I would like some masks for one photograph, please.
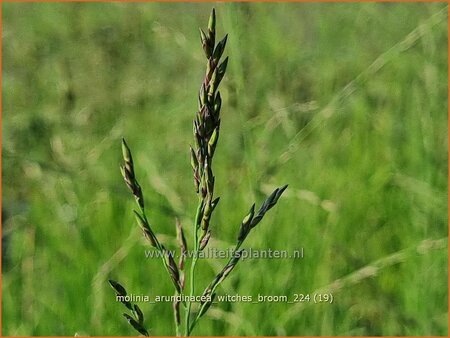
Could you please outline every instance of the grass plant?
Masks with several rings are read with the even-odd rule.
[[[214,8],[210,16],[206,33],[200,28],[201,44],[207,60],[206,72],[198,94],[198,109],[193,123],[194,147],[190,146],[190,154],[194,180],[195,190],[198,196],[198,204],[193,224],[193,255],[190,263],[188,301],[175,299],[173,305],[176,335],[181,336],[181,327],[184,326],[184,335],[189,336],[202,316],[206,313],[213,303],[216,295],[216,289],[234,269],[242,255],[243,250],[241,246],[251,231],[264,217],[267,211],[277,204],[278,200],[286,189],[287,185],[276,189],[269,195],[255,214],[255,204],[252,205],[248,214],[242,220],[233,253],[228,262],[205,289],[202,295],[203,299],[198,306],[197,312],[193,313],[192,308],[194,298],[196,294],[196,267],[200,253],[208,244],[211,237],[210,223],[213,213],[219,202],[220,198],[214,196],[215,178],[213,170],[213,160],[219,137],[221,118],[220,114],[222,103],[219,87],[227,69],[228,57],[221,61],[226,46],[228,35],[216,43],[216,14]],[[180,260],[177,266],[172,255],[158,239],[148,220],[144,206],[144,195],[135,173],[133,158],[129,147],[123,138],[122,143],[122,152],[124,164],[120,168],[125,182],[135,199],[140,211],[133,210],[138,225],[151,246],[158,250],[164,266],[175,289],[176,295],[183,296],[185,287],[185,278],[184,269],[187,246],[183,229],[180,222],[176,222],[177,237],[180,248]],[[144,326],[144,318],[142,312],[138,306],[129,302],[122,302],[131,311],[134,317],[124,314],[127,321],[135,330],[144,335],[148,335],[148,331]],[[109,280],[110,285],[116,292],[116,296],[126,296],[125,288],[115,280]],[[180,304],[184,305],[184,323],[181,322]]]

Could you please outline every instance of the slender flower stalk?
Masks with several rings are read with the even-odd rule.
[[[136,221],[150,245],[159,251],[162,262],[175,289],[175,299],[173,303],[173,310],[176,335],[180,336],[184,326],[184,335],[189,336],[196,326],[200,318],[205,315],[214,302],[217,288],[231,273],[241,258],[243,251],[241,247],[251,231],[262,220],[265,215],[277,202],[287,187],[287,185],[276,189],[268,196],[256,213],[254,203],[248,213],[242,220],[234,249],[234,254],[223,268],[215,277],[204,290],[202,295],[207,300],[198,304],[194,313],[193,308],[193,300],[196,294],[195,275],[196,267],[200,253],[207,246],[212,235],[210,225],[213,213],[219,202],[219,197],[215,197],[215,177],[213,169],[213,159],[216,150],[220,132],[222,98],[219,90],[219,86],[224,77],[228,63],[228,56],[222,60],[227,41],[227,34],[216,44],[216,16],[214,8],[209,19],[207,32],[200,29],[200,37],[202,46],[206,59],[206,71],[198,95],[198,108],[193,123],[194,145],[190,147],[191,164],[193,172],[194,184],[198,199],[198,203],[193,223],[193,252],[188,277],[185,273],[186,264],[187,244],[183,228],[180,222],[176,220],[177,241],[180,251],[180,257],[177,264],[167,249],[160,243],[147,218],[142,189],[137,180],[131,151],[126,142],[122,139],[122,153],[124,162],[120,169],[125,182],[134,197],[138,206],[138,211],[134,210]],[[148,332],[144,326],[144,315],[138,306],[129,302],[122,301],[126,308],[131,311],[131,315],[126,313],[124,317],[136,331],[146,336]],[[126,296],[125,288],[115,281],[110,280],[110,284],[119,296]],[[189,291],[185,294],[186,276],[189,283]],[[184,309],[184,322],[181,315],[181,304]],[[186,302],[182,300],[184,295],[189,295]]]
[[[180,255],[178,263],[178,268],[180,272],[180,278],[179,278],[181,289],[184,290],[185,284],[185,272],[184,274],[185,261],[188,249],[182,225],[178,219],[176,219],[176,223],[177,241],[180,248]],[[176,335],[181,337],[181,318],[180,307],[181,301],[175,299],[173,303],[173,307],[174,317],[176,329]]]
[[[123,177],[126,184],[132,193],[136,201],[140,211],[133,210],[137,223],[150,245],[160,252],[160,256],[162,260],[163,265],[168,273],[174,287],[176,295],[182,295],[182,291],[184,287],[184,275],[180,275],[180,269],[184,268],[184,263],[177,266],[171,253],[166,249],[164,245],[160,243],[151,226],[146,215],[145,209],[143,192],[135,174],[133,158],[131,151],[124,139],[122,139],[122,152],[124,163],[120,168]],[[179,312],[180,305],[179,302],[174,303],[174,309],[176,329],[177,336],[181,334]],[[139,332],[143,335],[144,329],[139,330],[135,320],[128,315],[124,315],[128,322]],[[182,231],[181,225],[177,226],[178,231]],[[182,302],[184,306],[186,304]],[[138,324],[143,325],[138,322]]]
[[[244,218],[241,224],[239,233],[236,245],[233,251],[233,255],[229,260],[225,266],[213,280],[204,291],[202,295],[206,298],[210,298],[210,301],[206,301],[200,305],[200,309],[198,312],[196,317],[189,327],[189,335],[198,321],[207,311],[213,302],[216,294],[215,291],[218,286],[222,283],[235,267],[241,257],[244,250],[240,248],[252,229],[260,222],[268,210],[272,208],[276,203],[288,186],[286,185],[282,187],[275,189],[269,197],[265,201],[260,208],[257,214],[255,216],[255,204],[252,205],[248,214]]]
[[[202,45],[207,61],[206,72],[199,91],[198,100],[198,109],[193,124],[193,130],[195,146],[190,148],[191,160],[196,191],[199,199],[194,225],[194,252],[190,272],[190,297],[195,295],[195,269],[200,251],[204,249],[208,243],[211,233],[209,229],[211,217],[219,201],[214,195],[215,177],[213,171],[213,158],[219,137],[220,125],[220,112],[222,100],[218,87],[225,74],[228,62],[228,57],[221,61],[222,56],[226,45],[227,35],[216,45],[216,19],[215,10],[213,9],[209,19],[207,33],[200,29],[200,36]],[[192,302],[188,301],[185,319],[185,334],[188,335],[190,330],[190,319]]]

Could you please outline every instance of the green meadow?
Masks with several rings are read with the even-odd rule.
[[[288,189],[244,242],[243,249],[302,252],[302,257],[244,259],[217,290],[222,299],[213,305],[194,330],[193,335],[284,335],[345,336],[448,335],[448,66],[447,3],[6,3],[2,2],[2,334],[7,336],[46,335],[136,335],[122,315],[125,309],[108,284],[109,277],[122,283],[132,295],[173,296],[173,286],[159,259],[145,257],[152,249],[143,238],[132,214],[136,204],[121,177],[119,165],[122,161],[121,140],[124,136],[134,155],[136,174],[144,192],[147,215],[161,243],[175,251],[175,218],[183,223],[190,248],[196,200],[188,145],[193,144],[192,124],[197,108],[197,97],[206,64],[197,28],[206,28],[211,7],[216,7],[218,39],[229,33],[225,54],[230,59],[222,87],[221,132],[214,159],[215,195],[222,197],[211,221],[212,237],[208,247],[225,250],[234,246],[241,222],[254,201],[258,207],[273,189],[289,183]],[[139,302],[151,335],[175,335],[171,302]],[[198,259],[196,292],[199,296],[227,261],[223,258]]]

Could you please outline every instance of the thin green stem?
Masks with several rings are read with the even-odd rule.
[[[194,255],[192,262],[190,272],[190,296],[193,296],[195,291],[195,270],[197,259]],[[186,319],[186,336],[189,336],[190,332],[189,328],[190,324],[190,319],[191,305],[192,303],[190,299],[187,304]]]
[[[188,337],[194,328],[197,322],[200,318],[203,311],[202,311],[204,307],[208,305],[208,304],[206,301],[200,308],[197,314],[197,315],[190,325],[187,332],[187,335]],[[239,250],[241,246],[243,241],[237,243],[233,252],[234,253],[235,253]],[[213,294],[216,289],[221,283],[217,283],[212,289],[210,293]],[[227,263],[227,266],[232,261],[234,257],[232,256]]]
[[[190,325],[190,318],[192,302],[191,301],[193,295],[194,297],[195,289],[195,269],[198,258],[199,248],[198,231],[200,224],[199,220],[201,219],[201,215],[203,203],[203,199],[200,199],[197,209],[194,225],[194,255],[191,262],[189,278],[190,286],[190,290],[189,294],[190,296],[187,302],[187,308],[185,314],[185,335],[189,337],[190,331],[189,329]]]
[[[179,337],[181,336],[181,328],[180,324],[179,324],[175,314],[174,318],[176,330],[176,336]]]

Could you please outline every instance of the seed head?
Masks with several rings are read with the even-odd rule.
[[[127,294],[126,290],[125,289],[122,285],[117,282],[113,280],[109,279],[108,281],[112,288],[116,291],[117,295],[122,296],[126,296]]]
[[[212,304],[215,299],[216,295],[216,293],[214,293],[211,295],[211,299],[209,301],[208,300],[204,306],[202,306],[199,315],[199,317],[201,317],[205,314]]]
[[[214,50],[213,55],[212,57],[215,64],[217,64],[223,53],[225,48],[228,36],[228,33],[217,45]]]
[[[125,289],[122,285],[117,282],[113,280],[109,279],[108,281],[111,286],[115,291],[117,296],[125,297],[127,294],[126,290]],[[130,302],[125,300],[121,300],[121,301],[128,309],[132,310],[132,306]]]
[[[135,305],[134,303],[133,308],[133,312],[138,320],[138,323],[141,325],[143,325],[144,320],[144,316],[141,310],[136,303]]]
[[[125,313],[123,315],[131,326],[137,331],[143,335],[145,336],[149,336],[149,334],[146,329],[133,318],[129,315]]]
[[[184,270],[184,266],[187,252],[187,244],[182,225],[178,218],[176,220],[176,225],[177,241],[180,248],[180,256],[179,260],[178,267],[180,270]]]
[[[134,196],[136,201],[141,209],[142,211],[144,208],[144,200],[141,188],[135,176],[134,167],[131,151],[130,150],[124,139],[122,139],[122,151],[124,163],[120,168],[123,177],[126,184]]]
[[[216,20],[215,9],[213,8],[209,19],[208,26],[208,31],[209,35],[208,38],[211,44],[214,46],[215,42],[215,38]]]
[[[288,185],[283,186],[283,187],[275,189],[272,193],[264,202],[260,208],[257,214],[253,219],[250,224],[251,228],[254,228],[262,219],[267,211],[273,207],[281,196],[283,192],[287,189]]]
[[[249,212],[245,217],[242,222],[240,227],[240,231],[238,237],[238,242],[242,242],[246,237],[250,231],[251,228],[250,225],[252,221],[254,214],[255,208],[255,204],[253,204]]]
[[[208,142],[208,155],[211,159],[213,157],[214,153],[217,143],[219,135],[219,127],[215,128]]]
[[[208,229],[204,234],[200,242],[200,251],[201,251],[205,248],[208,243],[211,236],[211,233]]]
[[[137,212],[134,210],[135,217],[138,224],[141,229],[142,229],[144,236],[150,243],[153,247],[158,247],[156,237],[147,221]]]

